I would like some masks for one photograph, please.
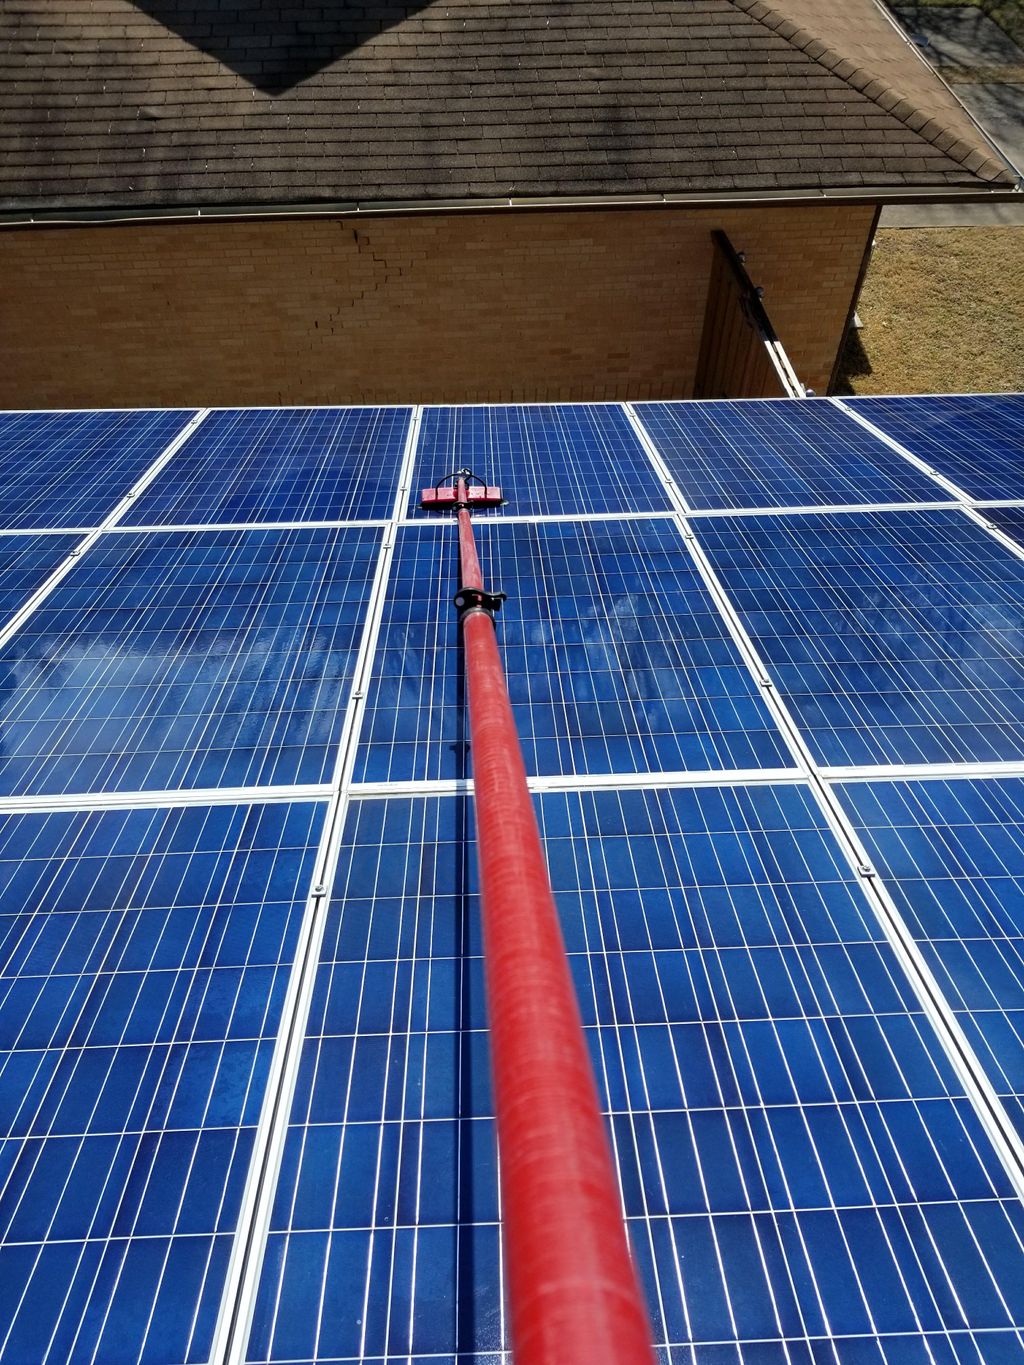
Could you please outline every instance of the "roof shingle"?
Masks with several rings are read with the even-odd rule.
[[[9,0],[0,11],[0,205],[7,209],[336,201],[359,202],[580,195],[717,193],[757,189],[958,188],[1013,184],[1009,172],[975,143],[941,138],[949,124],[918,118],[920,104],[757,0],[449,0],[401,4],[240,0]]]

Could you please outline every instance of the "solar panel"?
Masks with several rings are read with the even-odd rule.
[[[133,411],[47,412],[0,413],[0,484],[4,491],[0,512],[0,529],[84,528],[98,525],[195,414],[191,411]]]
[[[799,402],[770,400],[636,404],[636,411],[688,503],[693,509],[733,509],[949,501],[947,492],[824,398]]]
[[[330,778],[381,532],[372,528],[337,530],[124,533],[103,537],[0,652],[0,701],[5,739],[0,762],[0,791],[27,795],[324,782]]]
[[[0,629],[14,615],[82,540],[78,535],[31,534],[0,535]]]
[[[1024,1214],[810,795],[797,786],[544,794],[538,804],[588,1037],[611,1118],[629,1223],[663,1349],[734,1358],[815,1358],[832,1343],[843,1359],[925,1358],[934,1338],[956,1359],[1020,1349],[1014,1334],[1024,1309]],[[495,1358],[502,1345],[501,1270],[473,864],[465,852],[472,814],[463,798],[392,799],[355,803],[346,827],[249,1350],[250,1362]]]
[[[579,404],[424,408],[412,488],[428,487],[465,465],[490,484],[500,484],[510,501],[507,514],[530,515],[667,511],[671,504],[621,406]],[[483,515],[501,517],[500,511]]]
[[[1019,647],[1024,620],[1024,563],[957,510],[706,519],[699,523],[698,537],[819,761],[831,765],[1024,759],[1024,658]]]
[[[508,1339],[483,987],[472,802],[435,783],[472,775],[458,637],[455,525],[395,511],[396,498],[464,465],[503,485],[511,503],[476,529],[487,583],[510,594],[496,624],[662,1365],[1008,1365],[1024,1357],[1024,1204],[1024,1014],[1024,780],[1001,765],[1024,763],[1024,561],[959,508],[925,509],[951,495],[832,403],[640,404],[637,411],[697,516],[686,525],[628,410],[616,405],[243,410],[211,412],[138,497],[125,526],[82,540],[63,529],[98,526],[190,420],[190,413],[0,415],[0,468],[11,467],[10,533],[0,535],[0,618],[29,607],[0,650],[0,1365],[501,1365]],[[972,399],[973,460],[997,481],[1016,477],[1003,438],[1014,402]],[[888,888],[970,1042],[961,1056],[944,1010],[885,937]],[[821,781],[786,738],[779,697],[826,774]],[[1024,509],[984,513],[1024,547]],[[934,434],[964,403],[921,403]],[[878,872],[858,867],[858,829]],[[68,571],[43,597],[32,596],[59,565]],[[1012,1119],[992,1144],[1000,1097]]]
[[[595,773],[790,766],[787,751],[672,521],[481,524],[478,544],[491,582],[510,594],[500,616],[499,635],[528,771],[535,773]],[[400,531],[356,771],[357,781],[461,777],[467,774],[464,685],[456,618],[450,599],[458,584],[454,526],[432,523]]]
[[[864,398],[848,400],[854,410],[964,489],[971,496],[978,499],[1024,499],[1024,395],[1003,395],[891,398]]]
[[[322,804],[261,805],[0,815],[0,1120],[6,1140],[0,1150],[0,1354],[5,1361],[201,1361],[207,1359],[274,1041],[323,816]]]
[[[964,1028],[995,1089],[1006,1101],[1015,1123],[1024,1135],[1024,781],[1018,778],[964,779],[901,783],[844,784],[841,797],[944,993]]]
[[[135,504],[124,524],[134,526],[364,519],[388,517],[394,499],[396,470],[407,434],[411,409],[369,407],[227,410],[212,412]]]

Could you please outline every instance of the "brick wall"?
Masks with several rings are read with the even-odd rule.
[[[835,357],[871,220],[871,208],[828,204],[794,208],[572,212],[62,228],[0,231],[1,407],[590,399],[685,397],[691,389],[704,314],[713,227],[724,227],[746,260],[801,378],[823,393]]]

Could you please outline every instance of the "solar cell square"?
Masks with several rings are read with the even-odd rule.
[[[19,814],[0,818],[0,1356],[5,1361],[203,1361],[207,1360],[269,1063],[323,819],[321,804]]]
[[[397,491],[398,471],[412,413],[408,407],[219,410],[211,413],[131,509],[126,526],[370,519],[389,517]]]
[[[82,540],[78,535],[27,534],[11,535],[0,534],[0,628],[14,615]]]
[[[545,794],[537,800],[566,940],[615,1147],[630,1228],[662,1351],[759,1360],[767,1343],[785,1360],[814,1342],[814,1358],[890,1359],[928,1358],[933,1335],[958,1362],[1000,1348],[1013,1352],[1024,1301],[1024,1213],[807,789],[793,786]],[[491,1360],[504,1344],[497,1192],[484,1032],[471,810],[464,798],[362,800],[349,809],[249,1347],[250,1361]]]
[[[324,782],[330,780],[381,534],[378,529],[310,529],[282,531],[161,532],[103,536],[0,652],[0,712],[3,727],[0,790],[8,793],[45,794]]]
[[[0,484],[4,491],[0,514],[0,529],[89,528],[101,523],[194,415],[194,410],[97,411],[72,412],[0,412]]]
[[[977,499],[1024,499],[1024,394],[862,398],[849,400],[851,408]]]
[[[694,509],[733,509],[949,501],[945,491],[826,399],[652,403],[636,404],[636,411],[688,503]]]
[[[476,534],[486,580],[510,595],[498,618],[498,636],[528,771],[541,774],[790,766],[789,754],[672,521],[481,523]],[[429,524],[400,530],[355,771],[356,781],[459,777],[467,774],[464,681],[456,615],[451,602],[458,574],[454,526]]]
[[[488,484],[501,486],[510,514],[533,515],[668,511],[671,505],[644,449],[620,405],[559,405],[427,407],[423,411],[412,487],[416,492],[467,466]],[[501,510],[482,515],[501,517]]]
[[[703,519],[696,534],[818,761],[828,765],[1024,759],[1024,656],[1019,648],[1024,621],[1024,564],[989,534],[956,510]]]

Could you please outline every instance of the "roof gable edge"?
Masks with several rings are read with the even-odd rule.
[[[973,145],[949,130],[936,118],[920,111],[912,100],[861,66],[832,49],[825,43],[762,0],[730,0],[736,8],[746,13],[824,67],[980,180],[995,187],[1014,187],[1018,182],[1011,168],[987,149],[977,144]]]

